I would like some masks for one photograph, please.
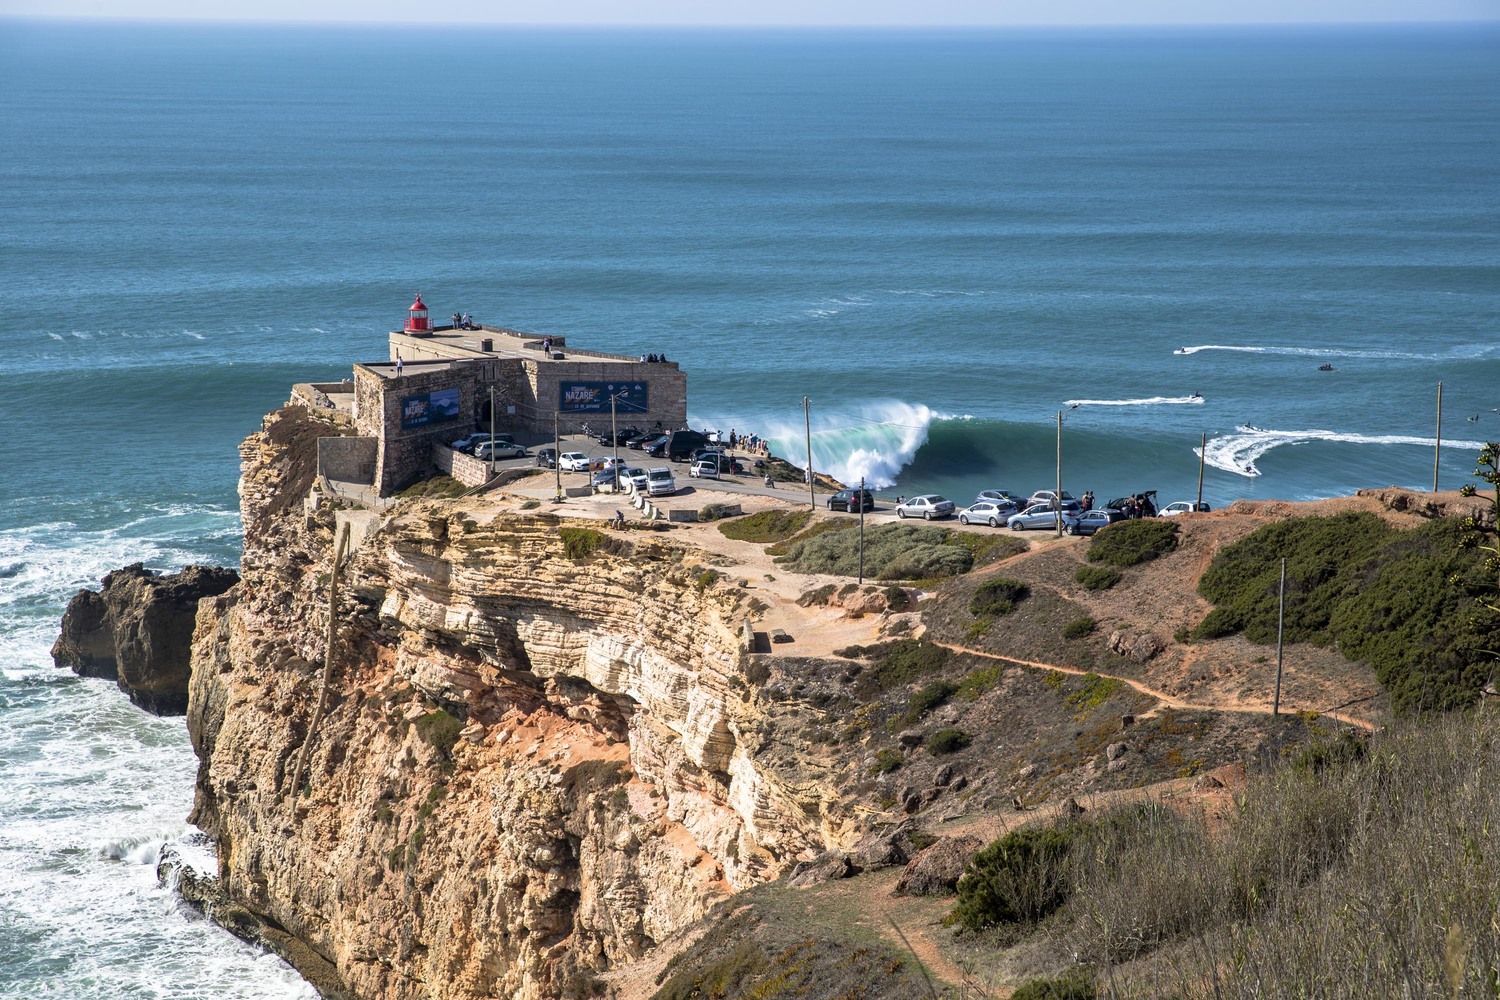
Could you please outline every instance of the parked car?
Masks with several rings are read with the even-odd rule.
[[[675,480],[670,468],[659,467],[647,469],[648,484],[647,491],[650,496],[669,495],[676,492]]]
[[[473,453],[476,447],[482,443],[488,443],[491,439],[490,432],[477,432],[453,442],[451,446],[454,450],[466,453]],[[506,433],[497,433],[492,436],[497,445],[501,443],[514,444],[513,435]]]
[[[718,461],[711,459],[701,459],[690,463],[689,476],[696,478],[705,478],[718,479],[720,475]]]
[[[1108,507],[1092,509],[1077,515],[1064,529],[1069,535],[1092,535],[1110,524],[1127,519],[1123,512]],[[1047,526],[1051,527],[1056,522],[1048,522]]]
[[[1112,499],[1103,506],[1124,512],[1128,517],[1143,517],[1156,516],[1157,512],[1155,505],[1156,491],[1152,490],[1130,496],[1123,496]]]
[[[629,448],[633,450],[643,450],[646,445],[657,438],[665,436],[657,431],[643,431],[628,438],[624,443]]]
[[[1005,522],[1007,517],[1016,512],[1015,505],[1008,501],[978,501],[959,514],[959,522],[966,525],[972,523],[987,524],[992,527],[996,527]]]
[[[696,449],[702,448],[709,443],[707,436],[700,432],[687,429],[681,429],[670,432],[668,440],[664,447],[664,454],[670,461],[685,461],[692,453]]]
[[[496,459],[526,457],[528,453],[527,449],[512,442],[504,442],[497,439],[492,449],[490,442],[486,440],[482,441],[474,447],[473,453],[475,457],[484,460],[489,460],[492,456]]]
[[[619,475],[614,467],[596,472],[592,474],[591,484],[596,490],[606,486],[619,486],[623,475],[623,466],[620,466]]]
[[[580,472],[588,472],[590,463],[588,456],[580,452],[568,452],[561,455],[558,460],[558,464],[563,471]]]
[[[930,494],[908,498],[895,508],[898,518],[919,517],[929,520],[951,516],[955,509],[954,503],[940,495]]]
[[[640,428],[626,427],[614,432],[607,429],[596,435],[596,439],[601,445],[612,446],[617,443],[624,444],[632,437],[641,433]]]
[[[1050,499],[1046,502],[1031,505],[1021,512],[1009,516],[1006,520],[1007,526],[1015,531],[1044,528],[1056,530],[1058,519],[1062,519],[1064,530],[1076,520],[1076,515],[1067,511],[1060,512],[1055,509]]]
[[[1026,499],[1022,506],[1027,508],[1040,504],[1048,504],[1052,509],[1056,509],[1056,491],[1050,490],[1038,490]],[[1063,491],[1061,495],[1062,500],[1061,507],[1064,512],[1075,513],[1081,509],[1081,502],[1067,491]]]
[[[1196,512],[1207,512],[1211,509],[1208,503],[1180,501],[1169,504],[1162,508],[1158,512],[1160,516],[1174,516],[1185,513]]]
[[[556,468],[558,463],[558,453],[556,449],[550,447],[539,449],[535,454],[535,463],[538,467],[547,468]]]
[[[1008,503],[1017,509],[1025,505],[1025,499],[1010,491],[1001,489],[981,490],[976,497],[975,503],[984,502],[990,502],[998,504]]]
[[[618,459],[612,455],[590,459],[589,471],[595,472],[612,469],[617,465],[623,467],[625,463],[622,459]]]
[[[642,450],[646,453],[648,457],[665,457],[665,450],[670,438],[670,434],[661,434],[645,442],[642,446]]]
[[[639,491],[647,491],[649,487],[649,479],[646,469],[638,467],[628,467],[621,470],[621,477],[627,480]]]
[[[838,491],[830,496],[827,502],[827,508],[831,511],[843,511],[851,513],[857,513],[861,511],[870,511],[874,509],[874,497],[870,491],[856,488],[851,488]]]

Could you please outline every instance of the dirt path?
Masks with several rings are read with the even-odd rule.
[[[1154,715],[1160,708],[1188,711],[1208,711],[1271,715],[1273,706],[1254,703],[1199,703],[1184,701],[1131,678],[1073,666],[1032,661],[1009,656],[1005,656],[931,639],[935,645],[954,651],[997,661],[1018,664],[1034,668],[1081,676],[1090,674],[1115,681],[1128,686],[1140,693],[1156,700],[1160,704],[1142,717]],[[1319,715],[1371,732],[1377,727],[1373,722],[1331,710],[1322,711],[1314,710]],[[1294,713],[1302,709],[1292,706],[1285,706],[1286,713]]]

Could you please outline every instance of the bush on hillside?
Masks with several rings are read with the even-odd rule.
[[[996,925],[1037,921],[1054,911],[1064,902],[1068,895],[1067,862],[1074,839],[1074,830],[1065,826],[1045,829],[1025,829],[1013,831],[994,842],[974,856],[957,885],[958,903],[950,919],[969,930],[979,930]]]
[[[727,538],[764,544],[782,541],[789,538],[805,527],[812,516],[810,510],[768,510],[720,524],[718,530]]]
[[[1399,712],[1460,707],[1472,703],[1493,668],[1486,650],[1500,649],[1500,622],[1474,615],[1472,594],[1487,582],[1480,554],[1459,545],[1466,531],[1460,521],[1440,519],[1410,530],[1397,529],[1372,514],[1347,514],[1324,518],[1294,518],[1271,524],[1221,551],[1200,580],[1199,592],[1217,606],[1194,631],[1194,638],[1206,639],[1241,632],[1251,641],[1268,645],[1276,641],[1280,559],[1287,558],[1285,641],[1337,646],[1347,658],[1369,662]]]
[[[922,579],[961,575],[973,566],[973,554],[969,547],[951,543],[948,529],[924,525],[893,524],[865,531],[864,554],[865,576],[877,579]],[[777,561],[797,572],[855,576],[859,567],[859,532],[845,526],[843,530],[831,530],[797,539],[786,546],[785,552]]]
[[[1029,586],[1021,581],[1010,578],[996,577],[986,581],[975,590],[970,601],[970,613],[977,617],[997,617],[1011,613],[1014,609],[1015,605],[1030,595]]]
[[[1158,558],[1176,548],[1177,524],[1170,518],[1144,518],[1115,523],[1093,536],[1086,554],[1088,561],[1118,567],[1127,567]]]
[[[953,728],[945,728],[935,731],[930,737],[926,746],[928,753],[934,756],[940,756],[958,752],[968,747],[972,742],[972,737],[961,729]]]
[[[1080,566],[1075,575],[1075,580],[1087,590],[1103,590],[1111,588],[1121,580],[1122,576],[1119,570],[1109,566],[1086,566]]]

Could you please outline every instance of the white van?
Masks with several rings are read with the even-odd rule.
[[[648,494],[652,496],[667,495],[675,493],[676,489],[675,480],[670,469],[665,467],[650,468],[647,473],[648,483]]]

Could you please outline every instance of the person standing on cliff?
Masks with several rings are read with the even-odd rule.
[[[404,359],[398,356],[396,360],[395,372],[398,378],[403,375],[404,363]]]

